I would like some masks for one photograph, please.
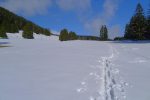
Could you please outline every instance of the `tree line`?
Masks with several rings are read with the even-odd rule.
[[[126,25],[124,35],[123,37],[117,37],[113,39],[115,40],[150,40],[150,7],[148,10],[147,16],[144,12],[144,10],[141,4],[139,3],[138,3],[136,8],[135,13],[130,20],[130,22]],[[93,36],[77,36],[77,38],[75,39],[82,40],[101,40],[99,41],[103,40],[101,41],[111,40],[109,39],[108,38],[108,30],[106,26],[107,25],[102,25],[102,26],[100,30],[100,35],[99,37]],[[61,32],[60,35],[61,37]]]
[[[7,34],[5,33],[17,33],[20,31],[18,30],[23,30],[23,32],[22,36],[25,38],[29,39],[33,39],[34,37],[33,38],[33,33],[39,34],[43,34],[49,36],[51,35],[51,32],[47,29],[39,26],[30,21],[29,21],[22,17],[17,15],[2,7],[0,7],[0,37],[3,38],[7,38]]]
[[[78,35],[74,32],[70,31],[72,32],[68,32],[68,30],[66,29],[61,30],[59,37],[60,42],[61,41],[76,40],[92,40],[101,41],[99,40],[104,41],[108,40],[108,31],[106,25],[102,25],[101,29],[100,30],[100,36],[99,37],[95,36],[90,36]]]
[[[59,40],[62,41],[75,40],[77,40],[78,37],[77,37],[76,33],[71,31],[69,33],[67,29],[63,29],[63,31],[62,29],[59,36]]]

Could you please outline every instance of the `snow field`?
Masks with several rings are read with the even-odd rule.
[[[7,42],[10,44],[4,44],[11,47],[0,48],[0,96],[1,100],[149,100],[150,96],[149,94],[150,90],[149,84],[150,84],[150,56],[149,49],[150,51],[150,46],[148,42],[143,43],[129,42],[110,42],[88,41],[72,41],[62,42],[58,41],[58,37],[53,36],[49,37],[34,34],[35,38],[34,40],[21,39],[21,31],[20,34],[8,34],[11,39],[1,39],[0,42]]]

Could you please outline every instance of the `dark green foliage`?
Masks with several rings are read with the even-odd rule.
[[[150,40],[150,8],[148,9],[148,15],[147,15],[147,25],[146,25],[147,27],[146,27],[145,37],[146,37],[146,39]],[[150,6],[149,6],[150,7]]]
[[[77,37],[76,33],[71,31],[70,33],[69,31],[68,39],[71,40],[77,40],[78,37]]]
[[[49,36],[51,35],[51,33],[48,29],[44,29],[43,32],[44,35]]]
[[[50,36],[51,33],[46,29],[39,26],[35,24],[30,21],[29,21],[22,17],[18,16],[15,14],[11,12],[4,8],[0,7],[0,27],[3,26],[5,31],[11,33],[15,33],[19,31],[19,30],[23,30],[25,25],[30,24],[31,24],[32,28],[32,31],[38,34],[42,34]]]
[[[93,36],[78,36],[78,40],[92,40],[99,41],[101,39],[99,37]]]
[[[125,32],[124,37],[127,38],[131,37],[130,34],[131,33],[129,27],[130,29],[129,24],[126,24],[125,28]]]
[[[7,38],[7,35],[5,30],[4,27],[0,27],[0,38]]]
[[[115,37],[114,40],[116,41],[125,40],[125,38],[123,37]]]
[[[66,29],[62,29],[64,30],[61,30],[59,38],[60,41],[67,41],[69,39],[68,36],[69,38],[68,34],[68,30]]]
[[[23,32],[22,37],[28,39],[33,39],[34,38],[33,35],[33,28],[32,24],[26,24],[23,29]]]
[[[103,25],[100,30],[100,39],[103,40],[108,40],[108,31],[106,25]]]
[[[148,14],[147,18],[150,19],[150,6],[149,4]]]
[[[1,13],[0,14],[0,25],[2,22],[3,17]]]
[[[18,33],[19,31],[19,29],[16,24],[10,24],[10,31],[8,32],[13,33]]]
[[[127,39],[137,40],[141,40],[145,39],[144,35],[146,31],[146,19],[143,12],[143,9],[140,3],[137,5],[137,7],[135,13],[135,15],[131,18],[130,23],[126,25],[125,32],[124,38],[125,37]]]
[[[139,16],[144,15],[144,11],[141,4],[139,3],[138,3],[136,8],[135,15],[135,16]]]

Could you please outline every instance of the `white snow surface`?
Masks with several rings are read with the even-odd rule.
[[[9,39],[0,39],[0,42],[8,42],[8,44],[3,44],[9,47],[0,47],[0,100],[149,100],[150,98],[150,48],[150,44],[148,41],[142,42],[133,42],[129,41],[119,42],[113,42],[91,41],[72,41],[60,42],[57,37],[53,36],[49,37],[48,36],[38,35],[34,34],[35,39],[32,40],[28,39],[22,39],[21,34],[9,34],[8,32]]]

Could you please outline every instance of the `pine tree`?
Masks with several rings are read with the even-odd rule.
[[[77,38],[77,37],[76,33],[71,31],[71,33],[70,31],[68,36],[69,40],[76,40]]]
[[[148,9],[147,22],[146,32],[145,35],[146,39],[150,39],[150,8]],[[149,7],[150,7],[150,6],[149,5]]]
[[[100,30],[100,38],[102,39],[104,36],[104,27],[103,24]]]
[[[125,30],[125,35],[124,35],[126,39],[133,39],[136,40],[134,39],[139,40],[145,39],[144,35],[146,30],[146,18],[145,18],[143,9],[140,3],[139,2],[136,8],[135,14],[134,15],[131,19],[129,24],[128,25]]]
[[[24,26],[23,31],[22,37],[28,39],[33,39],[34,38],[33,35],[33,29],[32,24],[28,24]]]
[[[16,24],[10,24],[10,31],[8,32],[13,33],[18,33],[19,31],[19,29]]]
[[[125,38],[127,39],[130,38],[129,25],[130,24],[126,24],[124,37]]]
[[[8,38],[5,30],[3,26],[0,26],[0,38]]]
[[[100,39],[103,40],[108,40],[108,31],[106,25],[102,25],[101,29],[100,30]]]
[[[2,23],[3,17],[1,13],[0,14],[0,25]]]
[[[108,40],[108,31],[106,25],[104,27],[104,39],[107,40]]]
[[[61,30],[59,38],[60,41],[67,41],[68,39],[68,30],[66,29],[62,29],[64,30]]]
[[[49,36],[51,35],[51,33],[48,29],[44,29],[43,32],[44,35]]]

